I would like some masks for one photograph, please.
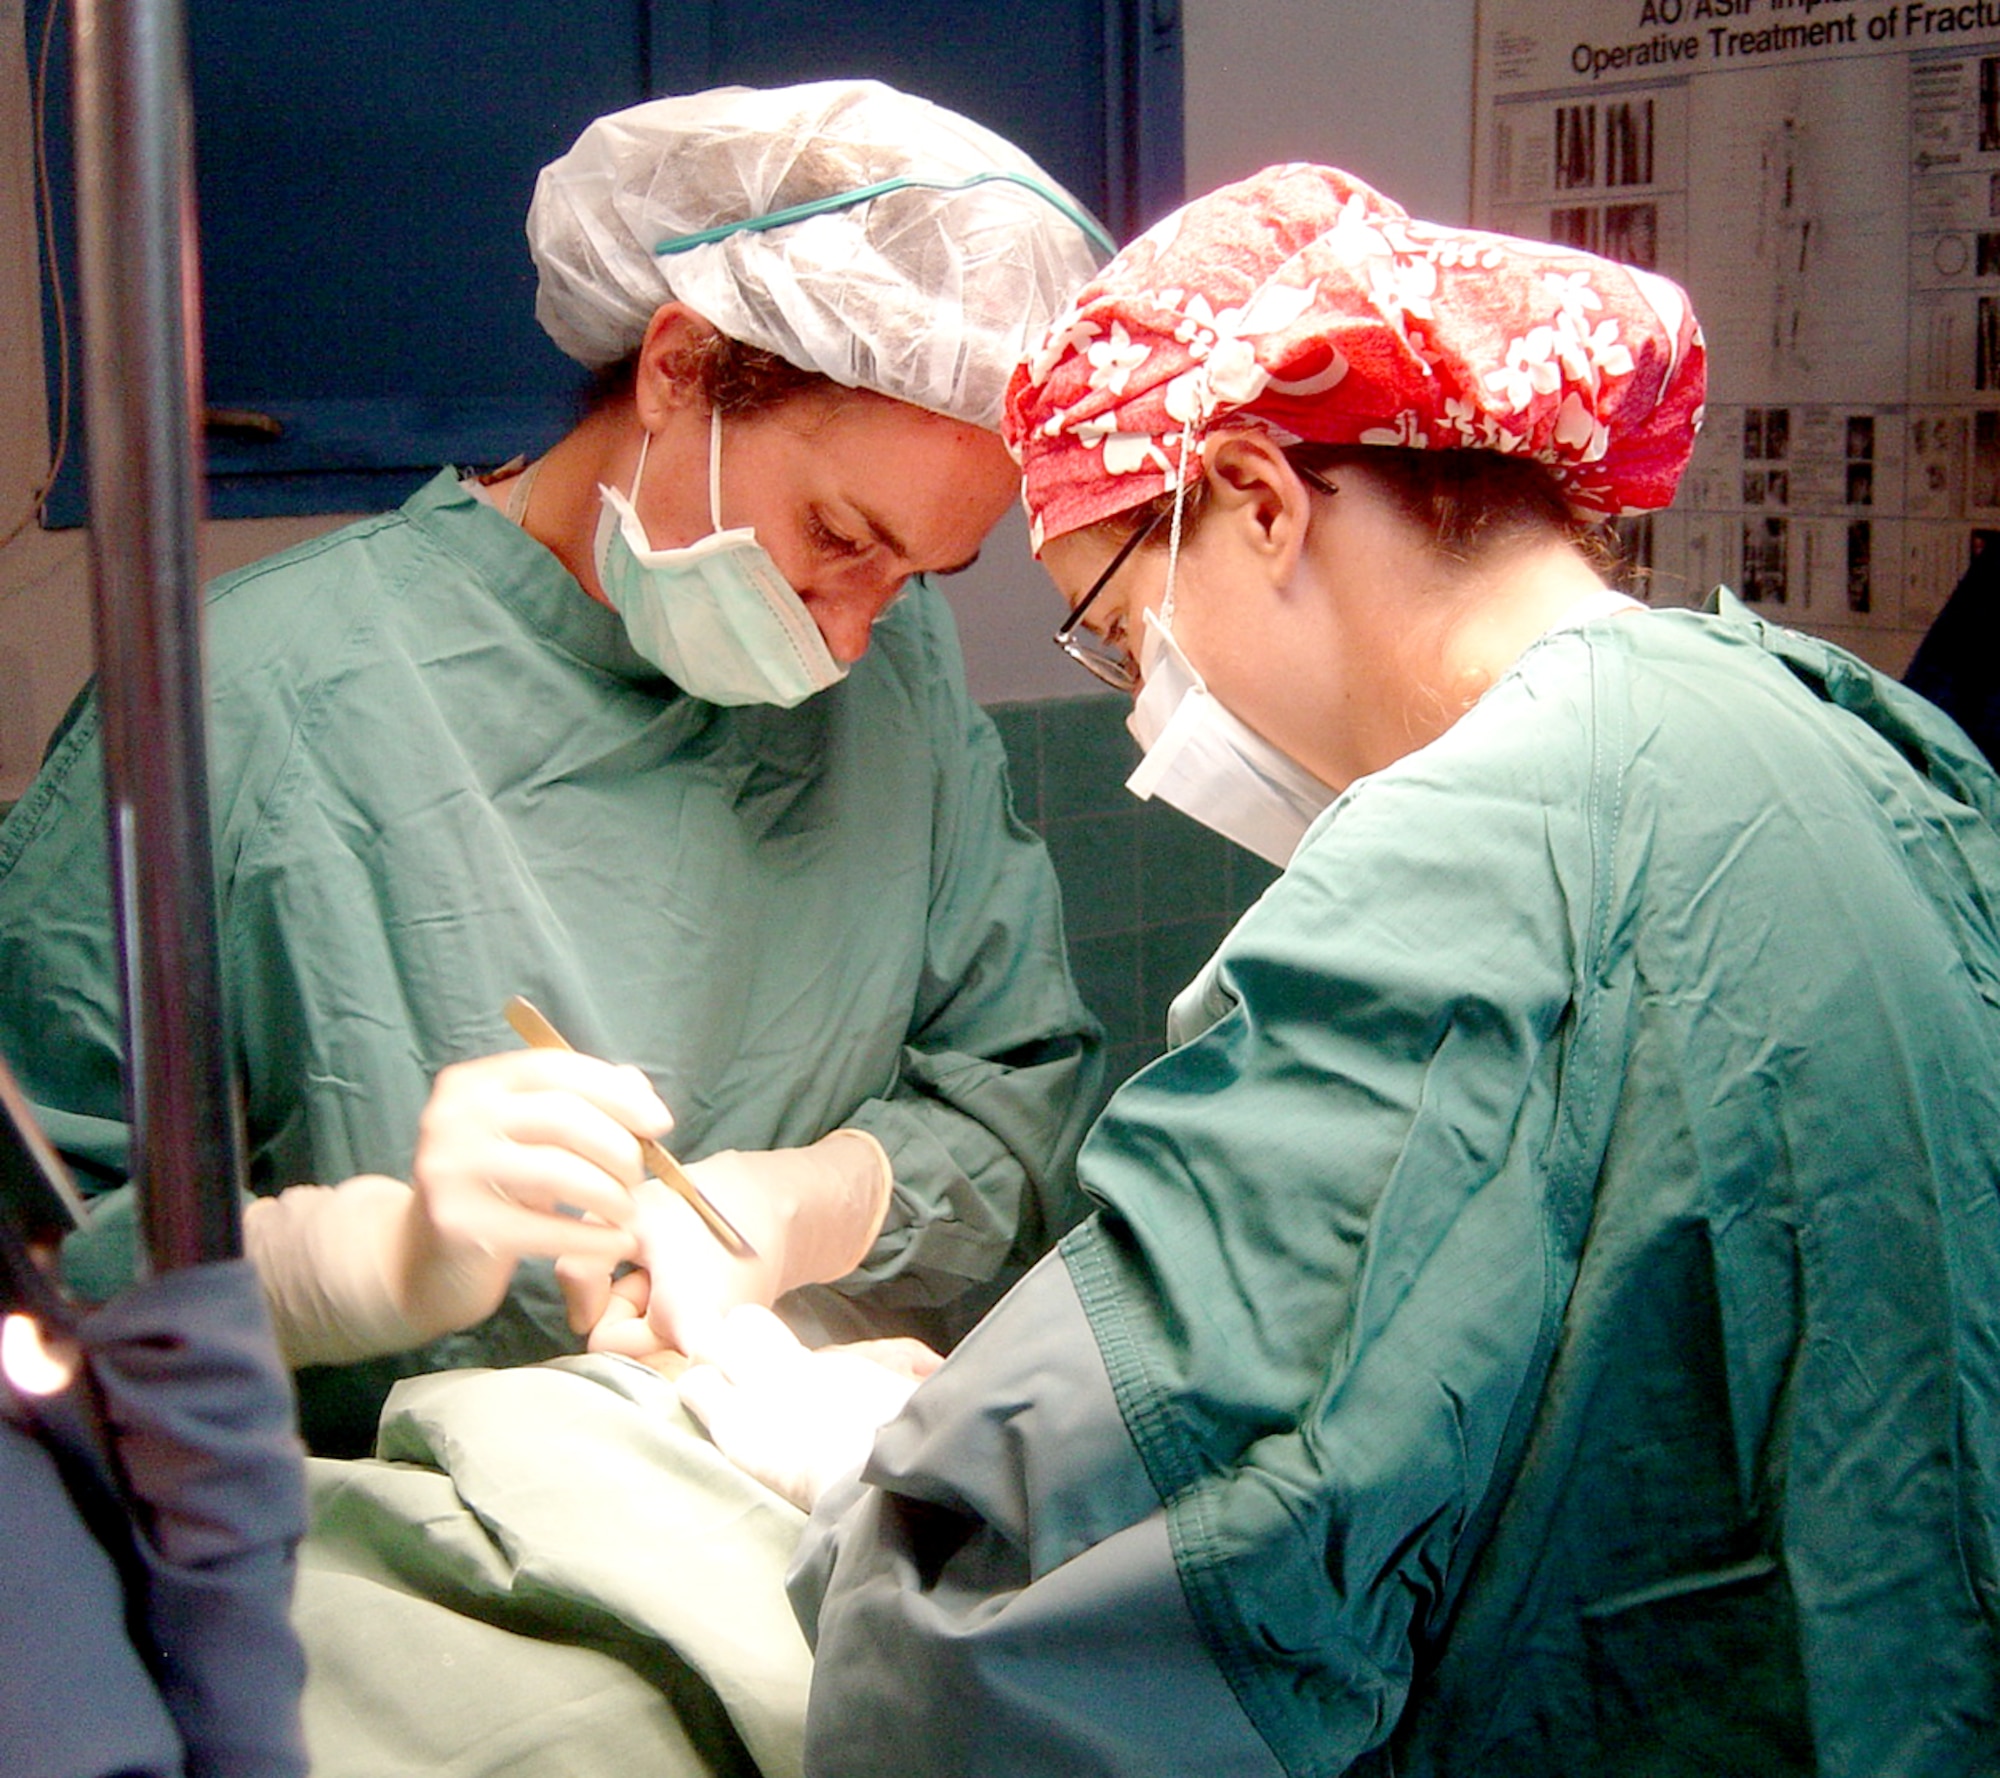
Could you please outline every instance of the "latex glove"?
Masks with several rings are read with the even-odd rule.
[[[903,1338],[807,1349],[776,1316],[758,1305],[739,1305],[710,1325],[677,1385],[683,1402],[705,1426],[718,1448],[743,1470],[809,1513],[825,1489],[862,1466],[881,1427],[900,1413],[921,1380],[936,1371],[943,1360],[918,1340]]]
[[[692,1353],[721,1316],[741,1303],[769,1306],[791,1289],[845,1277],[865,1258],[880,1232],[893,1188],[892,1167],[878,1140],[863,1132],[844,1128],[807,1147],[761,1151],[726,1150],[687,1166],[689,1176],[757,1250],[754,1259],[735,1259],[713,1237],[685,1202],[663,1185],[651,1181],[639,1192],[639,1267],[613,1285],[607,1267],[574,1261],[558,1265],[573,1329],[587,1335],[590,1348],[647,1358],[666,1349]]]
[[[442,1070],[420,1122],[412,1185],[377,1175],[358,1176],[337,1187],[298,1187],[247,1208],[245,1242],[272,1304],[281,1350],[291,1364],[338,1362],[404,1348],[481,1321],[500,1304],[518,1259],[528,1256],[584,1256],[606,1268],[638,1252],[639,1134],[659,1135],[671,1127],[671,1116],[643,1075],[581,1054],[523,1049]]]

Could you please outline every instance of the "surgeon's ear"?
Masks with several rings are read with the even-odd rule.
[[[638,352],[634,389],[638,419],[648,432],[658,431],[673,412],[692,406],[706,409],[700,378],[700,361],[719,331],[703,317],[680,302],[667,302],[655,311]]]
[[[1289,579],[1301,553],[1310,512],[1309,494],[1277,446],[1262,431],[1230,433],[1212,441],[1205,455],[1210,512],[1203,522],[1237,526],[1240,540],[1279,582]]]

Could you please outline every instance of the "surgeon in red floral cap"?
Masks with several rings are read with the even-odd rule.
[[[1690,453],[1703,408],[1705,349],[1687,296],[1664,277],[1556,246],[1415,221],[1370,187],[1334,168],[1279,166],[1168,217],[1091,281],[1009,387],[1008,439],[1023,467],[1035,547],[1061,586],[1090,590],[1121,541],[1143,553],[1075,607],[1058,640],[1103,680],[1140,695],[1131,726],[1148,753],[1132,788],[1164,799],[1281,865],[1333,791],[1437,733],[1485,690],[1521,647],[1558,617],[1625,604],[1604,589],[1596,520],[1666,505]],[[1229,535],[1198,545],[1193,522],[1216,500],[1235,509],[1242,494],[1280,496],[1286,511],[1268,541],[1343,568],[1363,607],[1292,604],[1253,632],[1284,653],[1295,617],[1342,623],[1336,671],[1315,682],[1344,705],[1338,726],[1296,709],[1244,725],[1243,708],[1273,691],[1245,636],[1184,649],[1218,607],[1196,599],[1174,625],[1180,577],[1208,574]],[[1439,571],[1503,540],[1521,600],[1503,638],[1452,621],[1487,575]],[[1383,577],[1337,539],[1397,512],[1419,560],[1392,575],[1408,611],[1383,600]],[[1346,632],[1355,621],[1402,639],[1393,655]],[[1196,669],[1190,656],[1213,660],[1218,684]],[[1535,536],[1561,547],[1526,551]]]
[[[1285,866],[1173,1005],[1167,1052],[1114,1095],[1078,1162],[1094,1211],[909,1398],[858,1475],[819,1484],[793,1587],[817,1644],[805,1770],[824,1774],[1386,1774],[1494,1778],[1623,1773],[1920,1778],[2000,1769],[2000,784],[1940,713],[1831,645],[1764,624],[1724,597],[1709,611],[1647,609],[1612,588],[1595,524],[1669,500],[1701,412],[1704,351],[1686,296],[1663,279],[1560,248],[1420,223],[1342,172],[1290,165],[1201,198],[1116,257],[1013,380],[1007,417],[1046,565],[1073,608],[1064,639],[1100,677],[1135,695],[1136,781]]]
[[[1009,387],[1008,435],[1024,467],[1037,543],[1109,517],[1177,483],[1184,448],[1223,424],[1256,424],[1282,443],[1487,451],[1541,462],[1575,508],[1597,515],[1647,511],[1669,502],[1701,420],[1706,352],[1687,295],[1664,277],[1568,248],[1413,220],[1382,194],[1337,169],[1288,164],[1170,215],[1091,280]]]

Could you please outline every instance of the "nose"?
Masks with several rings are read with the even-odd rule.
[[[874,623],[905,586],[908,576],[901,575],[877,584],[864,594],[852,590],[811,601],[809,607],[830,653],[844,665],[850,665],[865,655]]]

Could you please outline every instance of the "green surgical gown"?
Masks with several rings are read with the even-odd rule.
[[[1492,1778],[1971,1778],[2000,1770],[2000,833],[2000,787],[1962,735],[1931,708],[1833,647],[1768,627],[1728,608],[1619,617],[1546,636],[1446,736],[1344,794],[1176,1006],[1177,1046],[1116,1094],[1079,1160],[1094,1213],[994,1312],[881,1436],[863,1480],[822,1503],[801,1547],[793,1593],[817,1645],[806,1764],[811,1774],[1383,1774]]]
[[[871,648],[844,682],[793,710],[722,708],[681,695],[632,651],[616,614],[587,597],[554,557],[445,471],[403,506],[219,581],[207,602],[211,775],[225,995],[243,1084],[255,1190],[376,1171],[406,1177],[430,1080],[446,1063],[517,1045],[500,1012],[509,994],[527,994],[578,1047],[643,1068],[679,1120],[670,1144],[682,1155],[804,1144],[845,1123],[873,1132],[893,1160],[897,1186],[884,1233],[858,1272],[799,1311],[831,1332],[910,1331],[945,1344],[1074,1218],[1073,1151],[1096,1091],[1099,1040],[1067,969],[1056,882],[1042,846],[1012,815],[997,731],[969,698],[947,604],[920,581],[876,625]],[[97,704],[86,692],[35,784],[0,831],[0,1044],[61,1147],[109,1183],[126,1171],[122,1057],[106,871]],[[527,1267],[515,1299],[488,1328],[428,1352],[422,1364],[544,1357],[568,1344],[543,1270]]]

